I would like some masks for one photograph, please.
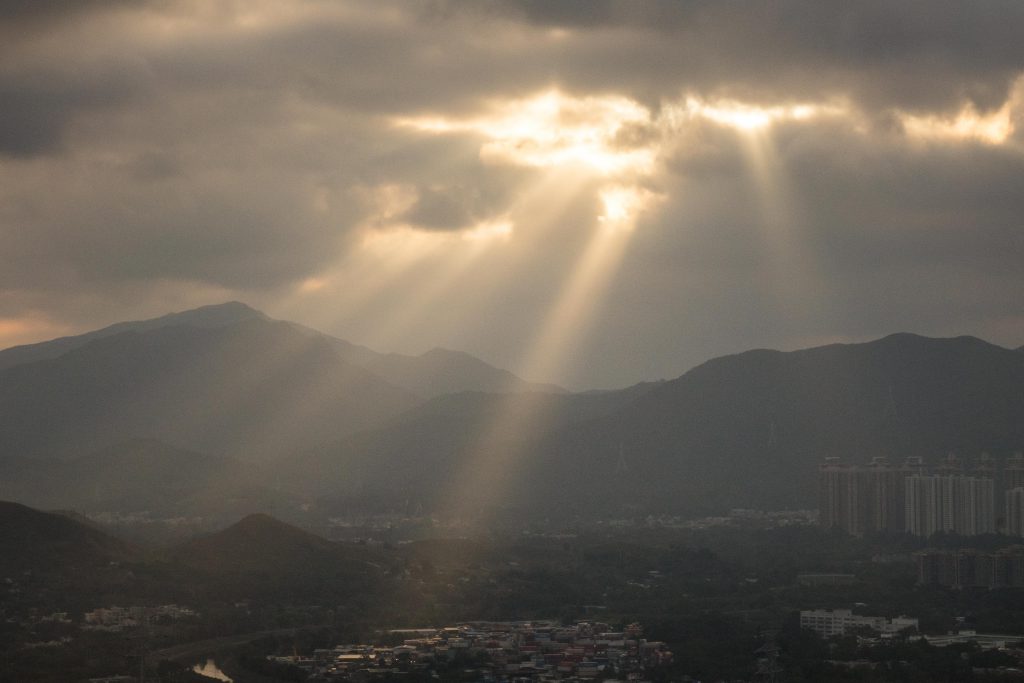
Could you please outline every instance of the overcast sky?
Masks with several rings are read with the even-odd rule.
[[[609,387],[674,376],[711,357],[755,347],[791,349],[835,341],[861,341],[902,330],[937,336],[974,335],[1008,347],[1024,343],[1024,2],[695,2],[585,1],[458,2],[230,1],[80,2],[0,1],[0,348],[232,299],[379,350],[418,353],[436,346],[461,349],[529,377],[578,388]]]

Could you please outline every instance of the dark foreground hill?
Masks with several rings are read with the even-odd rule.
[[[356,577],[380,576],[381,568],[370,563],[361,557],[355,557],[351,546],[345,547],[264,514],[251,514],[224,530],[191,540],[170,550],[167,556],[175,563],[212,574],[253,573],[271,575],[327,574],[333,577],[351,576]]]
[[[938,340],[901,333],[865,344],[835,345],[787,353],[759,350],[712,360],[675,379],[610,405],[606,412],[587,417],[580,411],[552,405],[552,397],[537,397],[544,405],[534,412],[504,408],[513,420],[495,421],[502,408],[485,410],[486,401],[444,402],[445,410],[418,410],[386,429],[352,438],[308,456],[306,473],[319,472],[318,485],[351,497],[434,508],[452,496],[470,497],[481,507],[496,506],[534,513],[607,516],[672,511],[687,513],[722,511],[735,507],[794,508],[815,506],[815,470],[822,458],[833,455],[860,462],[880,454],[898,460],[914,454],[933,461],[951,450],[969,459],[985,450],[1000,458],[1024,446],[1024,356],[970,337]],[[453,491],[452,482],[462,482],[462,489]]]
[[[43,573],[62,571],[66,573],[84,572],[134,557],[138,554],[134,547],[101,531],[62,515],[43,512],[16,503],[0,502],[0,576],[11,576],[27,571]]]

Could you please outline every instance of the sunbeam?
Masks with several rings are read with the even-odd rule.
[[[546,432],[546,398],[541,395],[519,395],[499,399],[497,412],[481,425],[479,436],[473,441],[467,462],[450,484],[444,514],[454,519],[483,521],[508,501],[514,476],[530,463],[532,442]],[[587,334],[592,317],[599,306],[606,288],[613,278],[628,245],[635,207],[606,202],[601,228],[595,230],[573,270],[547,314],[519,367],[526,377],[551,377],[571,352],[573,343]],[[642,201],[631,196],[626,204]]]

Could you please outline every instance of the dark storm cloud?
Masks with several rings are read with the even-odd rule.
[[[97,79],[94,74],[70,74],[50,70],[9,77],[0,70],[0,155],[27,157],[59,151],[63,147],[65,129],[75,115],[125,103],[141,86],[137,76],[116,68],[112,73],[104,74]]]
[[[60,106],[26,89],[0,86],[0,154],[15,156],[27,156],[52,151],[59,148],[62,138],[63,128],[66,117]]]
[[[72,2],[65,0],[3,0],[0,4],[0,24],[6,28],[16,28],[22,31],[35,30],[60,22],[75,18],[83,14],[106,8],[132,5],[134,0],[76,0]]]
[[[478,13],[581,32],[578,51],[560,62],[559,74],[574,81],[630,89],[642,95],[645,80],[652,79],[663,88],[723,89],[781,98],[838,93],[852,94],[869,106],[956,107],[966,98],[983,108],[1001,105],[1011,78],[1024,66],[1024,43],[1017,38],[1024,23],[1024,6],[1017,2],[967,3],[899,2],[800,2],[784,1],[768,3],[604,0],[597,2],[548,2],[526,0],[503,3],[445,2],[445,6],[470,14]],[[586,62],[577,63],[575,57],[586,56]]]

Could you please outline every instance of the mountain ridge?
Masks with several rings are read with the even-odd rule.
[[[465,352],[436,347],[418,355],[379,352],[297,323],[275,320],[242,302],[230,301],[167,314],[156,318],[121,322],[85,333],[0,350],[0,370],[43,360],[52,360],[92,342],[128,332],[147,332],[177,326],[182,326],[210,329],[221,328],[251,320],[286,323],[305,335],[326,340],[342,355],[345,361],[362,367],[390,383],[411,393],[427,397],[470,390],[499,392],[530,391],[566,392],[556,385],[526,381],[503,369],[495,367]]]
[[[68,458],[81,455],[133,437],[154,438],[185,449],[252,460],[311,445],[380,422],[418,403],[420,399],[339,358],[326,342],[301,336],[285,323],[252,318],[225,327],[203,328],[172,326],[141,332],[130,330],[91,341],[54,359],[41,360],[0,371],[0,440],[7,454]]]
[[[395,422],[389,431],[364,434],[318,453],[316,471],[332,473],[331,462],[348,476],[334,490],[397,500],[410,499],[430,510],[448,478],[471,467],[487,472],[491,462],[503,468],[501,499],[544,514],[560,509],[565,514],[611,515],[673,511],[688,514],[716,514],[734,507],[814,507],[816,467],[826,455],[864,462],[877,454],[899,459],[914,454],[933,460],[951,450],[972,456],[984,450],[1002,456],[1024,447],[1024,360],[1019,353],[970,337],[939,339],[901,333],[868,342],[789,351],[755,350],[712,359],[669,381],[658,383],[608,411],[587,416],[571,411],[538,434],[524,434],[514,428],[480,451],[478,435],[488,434],[493,416],[478,402],[467,400],[467,410],[440,411],[436,421]],[[333,479],[324,475],[319,485],[329,488]],[[496,500],[495,492],[482,491],[480,497]],[[416,460],[402,455],[415,446]],[[388,471],[388,479],[374,476]]]
[[[466,352],[435,347],[419,355],[411,355],[392,352],[382,353],[296,323],[289,324],[306,334],[326,339],[349,361],[370,371],[395,385],[427,398],[435,398],[444,394],[471,391],[502,393],[533,391],[552,393],[566,393],[565,389],[555,384],[535,382],[522,379],[507,370],[496,367]]]
[[[115,323],[99,329],[77,335],[66,336],[31,344],[20,345],[0,350],[0,370],[31,362],[56,358],[89,342],[129,331],[143,332],[178,325],[185,325],[197,327],[217,327],[252,318],[268,319],[265,315],[243,303],[236,301],[230,301],[220,304],[214,304],[178,312],[172,312],[156,318]]]
[[[756,349],[710,359],[675,378],[616,390],[578,393],[457,391],[423,399],[366,367],[397,358],[437,361],[433,366],[390,365],[392,376],[448,375],[448,362],[473,362],[469,355],[435,348],[418,357],[381,354],[289,322],[272,320],[239,303],[195,314],[208,321],[241,317],[221,326],[160,325],[148,330],[127,329],[87,341],[62,355],[0,370],[0,440],[3,477],[45,480],[47,465],[24,458],[74,459],[135,437],[158,440],[170,448],[147,460],[145,442],[136,442],[123,456],[87,459],[77,466],[107,473],[94,482],[84,470],[62,485],[89,484],[100,492],[92,503],[174,499],[178,508],[236,514],[248,503],[263,511],[313,509],[323,512],[363,508],[435,511],[454,495],[476,498],[466,509],[511,505],[539,514],[629,515],[637,511],[718,512],[734,507],[813,506],[816,465],[827,455],[865,461],[874,455],[936,457],[952,450],[969,456],[984,449],[999,456],[1024,448],[1024,354],[969,336],[934,338],[902,332],[865,342],[826,345],[791,351]],[[213,473],[249,487],[225,486],[218,504],[217,486],[191,491],[173,475],[196,472],[195,478],[217,480]],[[111,481],[120,470],[141,489],[133,500]],[[509,375],[480,361],[489,380],[507,389]],[[244,470],[213,467],[206,455],[236,459]]]

